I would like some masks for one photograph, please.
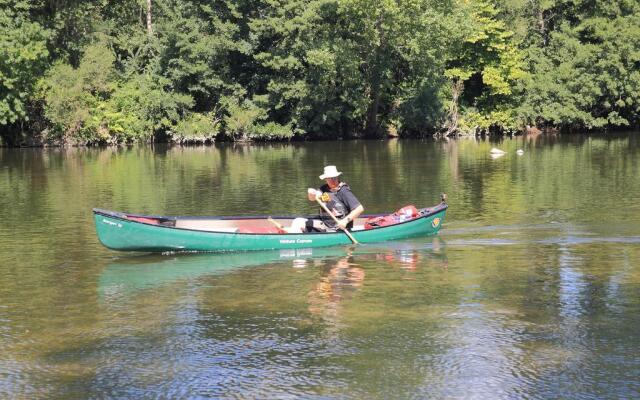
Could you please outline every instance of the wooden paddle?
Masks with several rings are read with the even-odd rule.
[[[287,232],[283,225],[278,222],[275,220],[270,216],[266,219],[282,232]]]
[[[327,207],[318,196],[316,196],[316,200],[318,203],[330,217],[334,220],[337,225],[337,227],[343,230],[343,231],[349,238],[354,244],[359,244],[359,243],[351,234],[346,228],[342,228],[339,226],[339,222],[338,220]]]

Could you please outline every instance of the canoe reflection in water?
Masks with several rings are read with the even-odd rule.
[[[135,257],[124,257],[107,265],[101,273],[98,284],[98,291],[101,299],[130,295],[142,290],[151,289],[177,282],[192,280],[208,276],[218,276],[235,272],[241,269],[276,263],[289,263],[295,268],[321,267],[324,271],[322,277],[315,290],[319,297],[329,301],[338,302],[350,297],[361,287],[365,277],[365,269],[357,263],[366,262],[383,262],[409,270],[415,270],[416,266],[429,260],[438,260],[439,265],[446,265],[446,257],[440,248],[441,239],[436,238],[428,242],[399,243],[383,246],[371,246],[294,249],[247,252],[201,254],[182,254],[173,256],[147,255]]]
[[[147,255],[136,257],[125,257],[106,266],[99,278],[99,294],[103,297],[117,296],[132,294],[141,290],[153,288],[183,280],[191,280],[206,276],[217,276],[230,273],[244,268],[278,262],[293,261],[295,263],[308,258],[319,258],[341,256],[345,254],[344,248],[332,248],[270,250],[264,251],[242,252],[183,254],[173,256],[159,255]]]

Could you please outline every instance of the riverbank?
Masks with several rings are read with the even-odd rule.
[[[232,140],[225,136],[216,138],[206,137],[182,138],[172,139],[167,135],[162,135],[159,139],[153,138],[145,141],[121,142],[92,142],[69,139],[48,140],[31,138],[24,138],[16,144],[3,140],[0,136],[0,148],[30,148],[65,147],[69,148],[78,147],[98,148],[103,147],[123,147],[139,145],[202,146],[209,146],[223,143],[248,144],[271,143],[288,143],[338,141],[373,140],[404,140],[427,139],[439,140],[446,139],[481,139],[490,138],[495,141],[503,138],[522,137],[534,138],[540,136],[571,135],[601,136],[605,135],[616,136],[629,134],[634,136],[638,131],[626,130],[614,130],[568,131],[564,132],[555,128],[544,128],[540,129],[528,127],[516,132],[490,135],[483,133],[458,133],[449,135],[439,134],[418,134],[406,136],[396,135],[388,135],[375,138],[366,138],[354,135],[346,137],[332,138],[294,136],[289,138],[240,140]]]

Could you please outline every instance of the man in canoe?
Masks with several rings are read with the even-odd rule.
[[[334,220],[322,207],[320,211],[319,219],[296,219],[292,225],[292,231],[298,230],[304,232],[333,232],[339,229],[351,229],[353,226],[353,222],[364,210],[362,205],[352,192],[350,188],[345,182],[341,182],[339,177],[342,173],[337,170],[336,166],[331,165],[324,167],[324,173],[318,177],[327,182],[318,189],[308,188],[308,200],[315,202],[318,198],[326,205],[328,209],[338,221],[337,225]]]

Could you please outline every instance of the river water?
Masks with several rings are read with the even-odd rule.
[[[0,398],[304,398],[565,399],[636,398],[640,397],[640,138],[638,134],[608,136],[541,136],[498,141],[365,141],[201,147],[140,147],[111,149],[0,149]],[[420,207],[437,204],[441,191],[448,194],[450,207],[440,235],[371,245],[295,251],[216,254],[158,255],[117,253],[102,247],[96,237],[91,212],[92,207],[164,215],[298,215],[316,211],[306,199],[306,187],[320,185],[319,175],[326,164],[336,164],[369,213],[392,211],[410,203]],[[507,151],[503,157],[492,158],[488,151],[495,146]]]

